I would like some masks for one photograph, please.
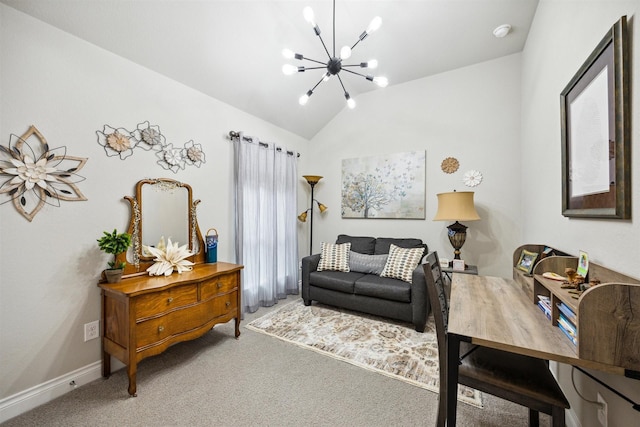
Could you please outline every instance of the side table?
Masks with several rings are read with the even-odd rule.
[[[478,275],[478,271],[477,266],[473,265],[468,265],[467,263],[465,270],[455,270],[451,267],[441,268],[441,270],[446,277],[450,285],[452,278],[452,274],[455,273],[475,275]]]

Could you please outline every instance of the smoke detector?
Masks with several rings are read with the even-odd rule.
[[[502,38],[506,36],[510,31],[512,26],[508,24],[504,24],[497,27],[493,30],[493,35],[498,38]]]

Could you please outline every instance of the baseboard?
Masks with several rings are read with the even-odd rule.
[[[77,387],[84,385],[101,377],[102,375],[102,362],[98,361],[66,374],[0,400],[0,424],[10,419],[39,406],[67,393]]]

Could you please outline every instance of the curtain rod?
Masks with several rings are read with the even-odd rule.
[[[232,141],[235,138],[239,138],[240,134],[239,132],[231,130],[230,132],[229,130],[229,137]],[[243,136],[243,140],[248,142],[253,143],[253,138],[251,137]],[[259,145],[265,147],[269,147],[269,144],[261,142],[259,142]],[[285,152],[289,155],[294,155],[294,151],[287,151]],[[276,147],[276,151],[282,151],[282,148],[278,147]],[[301,153],[297,153],[297,157],[299,158]]]

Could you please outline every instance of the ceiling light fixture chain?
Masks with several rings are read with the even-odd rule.
[[[336,56],[335,17],[335,0],[333,0],[333,55],[329,52],[321,34],[320,28],[315,21],[315,17],[312,9],[308,6],[304,8],[303,13],[305,20],[311,24],[316,35],[320,40],[325,51],[328,57],[328,61],[324,62],[306,57],[299,53],[295,53],[289,49],[284,49],[282,52],[283,56],[288,59],[304,60],[323,65],[314,67],[296,66],[289,64],[285,64],[282,68],[284,74],[289,75],[310,70],[321,69],[325,69],[326,71],[320,80],[309,90],[299,98],[299,104],[305,105],[318,86],[324,81],[329,80],[331,76],[335,75],[338,79],[342,87],[347,104],[351,108],[355,108],[355,101],[347,91],[339,73],[343,70],[349,73],[363,77],[367,80],[375,83],[381,87],[385,87],[389,84],[386,77],[375,77],[369,74],[366,75],[352,70],[347,69],[347,67],[358,67],[363,68],[374,69],[378,66],[378,61],[374,59],[368,61],[355,64],[343,64],[342,61],[348,59],[351,55],[353,49],[370,34],[380,28],[382,20],[378,15],[373,19],[365,31],[361,33],[356,42],[350,48],[347,44],[340,49],[340,56]]]

